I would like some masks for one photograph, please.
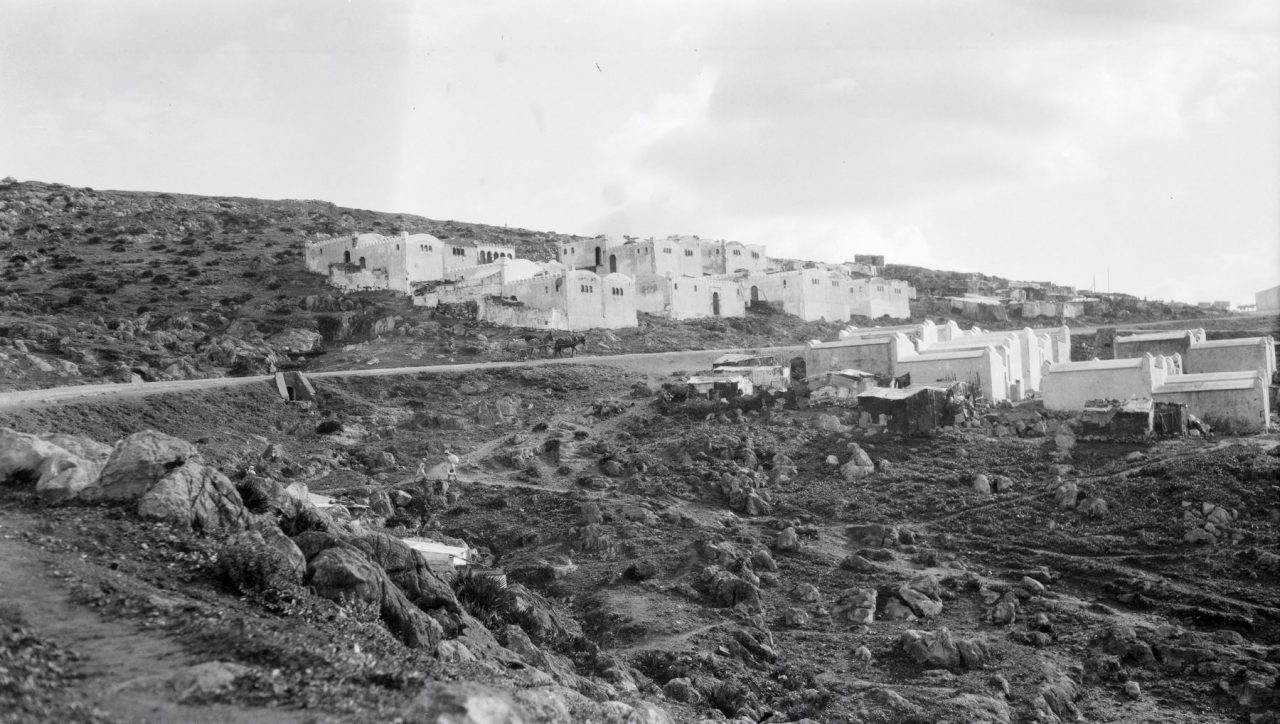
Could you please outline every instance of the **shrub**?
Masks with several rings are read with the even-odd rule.
[[[337,433],[341,432],[344,428],[341,422],[336,420],[327,420],[318,424],[315,430],[316,434],[325,435]]]
[[[293,580],[293,570],[289,561],[282,553],[262,540],[261,536],[240,535],[227,540],[218,549],[215,569],[220,579],[242,592],[281,592],[292,591],[296,586]]]

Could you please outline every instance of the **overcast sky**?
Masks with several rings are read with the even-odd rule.
[[[1274,0],[1045,0],[794,2],[441,2],[5,0],[0,26],[0,175],[105,188],[330,200],[342,205],[571,233],[689,234],[767,244],[773,255],[838,261],[878,252],[897,262],[1077,285],[1125,291],[1155,298],[1251,302],[1254,291],[1280,283],[1280,4]]]

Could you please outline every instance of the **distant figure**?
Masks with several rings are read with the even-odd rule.
[[[420,462],[416,472],[416,478],[418,481],[422,481],[426,480],[427,476],[427,471],[426,462],[423,458]]]
[[[460,458],[447,449],[446,451],[448,466],[448,471],[446,479],[446,482],[455,482],[458,480],[457,475],[457,466],[460,462]]]

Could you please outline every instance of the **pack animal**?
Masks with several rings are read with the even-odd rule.
[[[554,344],[554,357],[561,357],[564,350],[569,349],[570,357],[576,356],[576,351],[578,347],[585,347],[586,343],[586,339],[585,335],[574,335],[568,338],[556,338]]]

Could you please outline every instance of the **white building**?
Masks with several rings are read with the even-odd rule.
[[[381,289],[411,293],[413,283],[446,279],[458,270],[515,258],[514,247],[471,240],[457,240],[443,241],[429,234],[406,234],[392,236],[364,233],[307,242],[303,251],[306,269],[327,276],[332,285],[348,290]]]

